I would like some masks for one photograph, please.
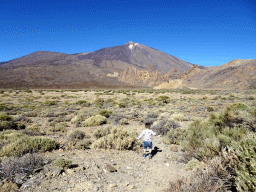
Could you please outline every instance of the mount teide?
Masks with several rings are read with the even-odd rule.
[[[0,65],[0,88],[77,88],[100,87],[104,88],[123,87],[134,87],[141,86],[145,87],[157,85],[165,81],[168,81],[168,75],[163,75],[171,71],[175,68],[179,72],[183,72],[193,67],[193,65],[180,59],[144,45],[136,43],[130,41],[124,45],[100,49],[96,51],[88,53],[68,54],[42,51],[36,52],[20,58],[4,63]]]

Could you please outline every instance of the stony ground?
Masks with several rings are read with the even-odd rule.
[[[55,192],[60,191],[74,192],[85,191],[114,191],[118,192],[131,191],[162,191],[167,189],[169,182],[190,173],[185,168],[185,164],[182,163],[182,155],[177,146],[168,146],[162,143],[162,137],[156,136],[153,141],[153,145],[159,149],[154,150],[155,154],[152,159],[142,157],[142,152],[110,150],[95,150],[91,149],[87,150],[77,150],[67,151],[59,150],[45,153],[45,158],[51,160],[61,157],[72,160],[73,168],[62,170],[60,168],[56,168],[51,161],[46,165],[42,171],[32,177],[25,183],[21,186],[20,191],[35,192],[51,191]]]

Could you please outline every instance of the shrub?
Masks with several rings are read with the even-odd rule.
[[[34,170],[42,167],[43,165],[43,161],[42,157],[36,154],[27,154],[27,155],[20,157],[12,157],[8,158],[1,162],[1,168],[0,175],[0,179],[3,180],[8,177],[11,181],[15,182],[15,177],[18,175],[22,175],[24,180],[27,180],[29,175],[33,174],[33,172]]]
[[[106,103],[110,105],[111,106],[113,106],[117,104],[117,102],[112,98],[110,98],[106,100]]]
[[[125,103],[121,102],[118,104],[119,108],[125,108],[126,107]]]
[[[158,118],[159,114],[155,112],[152,112],[147,114],[147,118]]]
[[[200,163],[197,159],[193,159],[191,160],[187,163],[186,168],[188,170],[193,170],[194,168],[199,166],[200,164]]]
[[[255,109],[251,111],[251,114],[255,116],[256,118],[256,107]]]
[[[233,104],[229,107],[239,110],[244,110],[248,108],[248,106],[242,103],[236,103],[234,104]]]
[[[54,162],[54,165],[63,169],[65,168],[69,168],[72,164],[72,161],[67,159],[62,158],[58,158],[60,159],[56,159]]]
[[[181,144],[182,141],[185,140],[186,136],[188,135],[188,131],[186,129],[178,128],[176,129],[169,129],[171,130],[167,133],[166,138],[164,141],[166,142],[164,143],[169,145],[172,144]]]
[[[55,127],[50,128],[50,131],[55,132],[65,132],[66,131],[67,123],[63,122],[55,124],[57,122],[53,122],[53,126]]]
[[[7,110],[9,108],[5,105],[7,104],[1,103],[0,104],[0,111]]]
[[[102,108],[104,103],[104,100],[102,99],[96,99],[94,102],[94,106],[97,107]]]
[[[107,135],[111,133],[110,132],[111,128],[109,127],[105,128],[99,128],[97,129],[93,132],[93,136],[97,139],[98,139]]]
[[[113,112],[106,109],[102,110],[99,112],[99,115],[105,116],[107,119],[112,113]]]
[[[53,101],[47,100],[43,103],[48,106],[57,105],[57,101]]]
[[[105,136],[101,137],[92,144],[92,147],[95,148],[116,149],[119,150],[139,150],[141,146],[141,144],[137,139],[137,135],[136,131],[130,128],[122,127],[112,127],[109,131],[109,128],[105,128],[108,130],[104,131],[106,134]]]
[[[85,120],[83,125],[87,127],[90,126],[98,126],[106,123],[107,118],[104,116],[100,115],[96,115],[94,116],[93,116]]]
[[[246,99],[251,100],[255,100],[255,97],[251,96],[250,96]]]
[[[166,135],[168,131],[170,131],[172,129],[177,129],[175,128],[179,127],[179,125],[173,121],[169,120],[160,120],[157,124],[152,126],[151,129],[157,132],[157,134],[164,135]]]
[[[88,101],[84,100],[79,100],[74,103],[76,104],[86,106],[90,106],[90,103]]]
[[[72,132],[69,136],[69,139],[72,140],[80,140],[84,139],[85,135],[85,133],[81,131],[76,131]]]
[[[171,101],[169,96],[159,96],[159,97],[155,99],[158,101],[162,101],[164,103],[170,103],[170,101]]]
[[[16,140],[11,142],[5,146],[0,150],[0,156],[7,156],[7,157],[11,156],[22,155],[26,153],[41,150],[45,152],[46,151],[50,151],[57,148],[57,145],[54,140],[43,137],[33,137],[23,136],[19,139],[17,138]]]
[[[210,112],[214,111],[214,108],[210,106],[208,106],[207,109],[208,112]]]
[[[209,191],[214,192],[225,191],[229,191],[231,188],[230,176],[231,175],[224,170],[223,170],[220,164],[221,164],[219,159],[218,158],[217,162],[211,162],[207,165],[205,169],[201,168],[195,169],[191,174],[186,177],[179,178],[175,181],[177,182],[172,182],[171,181],[170,186],[166,191],[167,192],[177,192],[184,191],[202,192]]]
[[[246,138],[235,144],[234,143],[234,148],[237,155],[239,159],[239,163],[236,169],[236,184],[238,191],[255,191],[256,187],[256,165],[255,167],[256,159],[256,135],[252,135],[247,138]]]
[[[128,125],[129,123],[127,119],[126,118],[123,118],[118,122],[122,125]]]
[[[249,121],[238,116],[241,112],[237,109],[244,109],[244,105],[238,104],[232,107],[234,108],[228,107],[222,112],[218,114],[211,114],[209,120],[203,121],[197,120],[190,124],[188,131],[188,134],[185,139],[183,143],[183,147],[191,153],[195,157],[199,159],[211,158],[215,156],[219,153],[221,149],[230,146],[234,142],[238,142],[247,135],[248,131],[247,125],[243,123]]]
[[[172,114],[171,117],[173,120],[178,121],[184,121],[188,119],[182,114],[180,113],[176,114],[178,113],[176,113],[174,114]]]
[[[32,90],[26,89],[28,90],[25,90],[26,93],[32,93]]]
[[[64,145],[68,145],[66,147],[66,149],[74,149],[72,148],[80,149],[84,149],[82,150],[90,148],[91,141],[87,138],[89,138],[91,137],[87,135],[86,136],[84,132],[80,131],[74,131],[70,133],[69,132],[69,137],[67,143]]]
[[[77,142],[75,146],[77,149],[83,149],[81,150],[90,149],[91,143],[92,143],[90,139],[84,139],[82,140]]]
[[[3,121],[9,121],[13,120],[13,117],[5,114],[6,113],[1,113],[0,116],[0,120]]]

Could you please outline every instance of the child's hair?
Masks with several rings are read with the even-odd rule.
[[[150,129],[151,125],[150,123],[145,123],[145,128],[146,128]]]

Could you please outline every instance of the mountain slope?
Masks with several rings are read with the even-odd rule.
[[[163,72],[167,72],[177,68],[178,71],[183,72],[192,67],[194,65],[167,54],[144,45],[131,42],[129,42],[124,45],[106,48],[101,49],[93,52],[87,53],[68,54],[44,51],[39,51],[5,63],[0,66],[0,88],[71,88],[94,87],[114,87],[141,86],[146,87],[156,85],[166,80],[160,78]],[[142,77],[138,83],[131,82],[125,75],[125,70],[133,68],[142,71],[150,71],[150,73],[154,73],[151,79],[144,81]],[[136,80],[137,77],[132,77]]]
[[[120,61],[129,64],[133,67],[140,69],[146,69],[149,65],[153,65],[156,69],[160,71],[165,72],[172,70],[173,68],[177,68],[181,73],[191,68],[193,65],[178,58],[157,50],[141,44],[132,42],[130,41],[124,45],[107,48],[105,48],[89,53],[85,55],[81,55],[77,58],[82,59],[92,59],[95,66],[103,67],[106,66],[106,62],[116,61]]]
[[[227,89],[238,89],[249,88],[255,86],[256,86],[256,60],[251,60],[253,59],[244,60],[238,59],[229,62],[221,66],[207,69],[199,70],[196,71],[193,75],[180,77],[184,79],[184,83],[190,87],[197,88],[204,88]]]

